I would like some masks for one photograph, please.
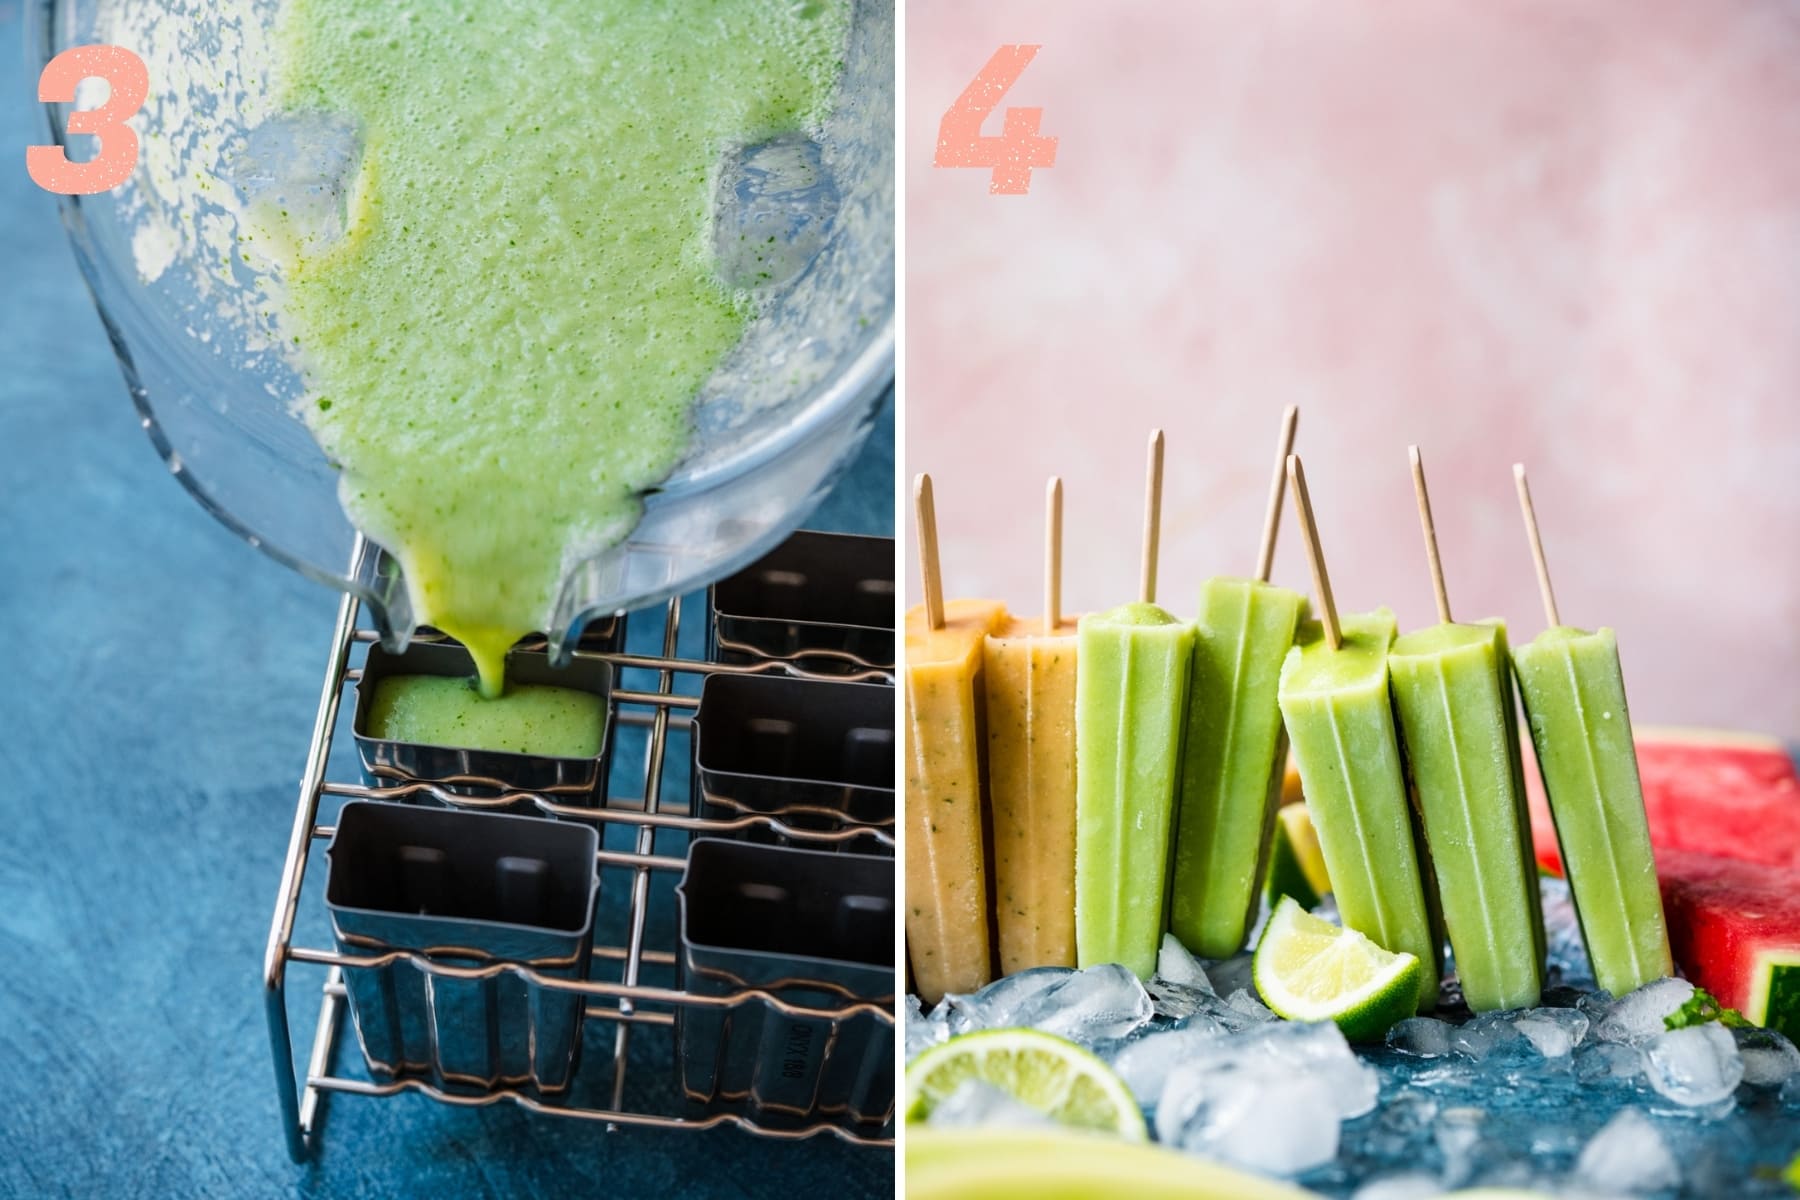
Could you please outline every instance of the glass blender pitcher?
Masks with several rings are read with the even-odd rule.
[[[256,548],[313,579],[356,593],[391,650],[403,649],[417,625],[399,562],[386,554],[352,557],[357,535],[337,501],[338,474],[294,410],[303,382],[282,349],[259,275],[270,269],[232,251],[259,189],[276,186],[316,204],[317,221],[329,225],[358,164],[354,130],[276,111],[270,37],[282,0],[26,0],[28,49],[40,65],[72,45],[122,45],[146,60],[151,95],[131,124],[141,140],[139,164],[128,182],[107,193],[62,198],[61,214],[144,426],[175,478],[214,516]],[[624,539],[565,568],[548,633],[552,657],[564,659],[589,619],[648,605],[727,575],[770,550],[823,497],[866,436],[892,382],[894,338],[894,49],[892,0],[855,0],[844,66],[829,116],[815,137],[791,136],[727,152],[716,173],[713,232],[721,278],[734,285],[733,244],[774,247],[757,265],[778,277],[757,287],[756,313],[744,336],[694,398],[687,456],[642,498],[642,515]],[[90,79],[74,105],[46,105],[52,142],[64,146],[69,111],[94,106]]]

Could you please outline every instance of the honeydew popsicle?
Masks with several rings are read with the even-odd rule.
[[[1674,972],[1615,635],[1608,627],[1590,633],[1560,623],[1523,465],[1516,465],[1515,476],[1549,627],[1533,641],[1512,651],[1513,663],[1582,933],[1599,985],[1616,996]]]
[[[1393,614],[1386,609],[1338,617],[1298,455],[1287,459],[1290,482],[1313,573],[1319,620],[1304,622],[1282,668],[1277,695],[1342,921],[1390,952],[1412,953],[1422,964],[1418,1012],[1430,1011],[1436,1004],[1442,956],[1430,882],[1404,780],[1389,690],[1388,651],[1397,630]]]
[[[937,551],[934,509],[929,476],[919,476],[916,497],[926,602],[906,614],[904,678],[907,758],[904,800],[906,836],[905,861],[907,952],[921,999],[930,1005],[949,992],[972,992],[993,980],[989,895],[983,826],[984,794],[985,693],[982,674],[984,641],[1005,619],[1004,605],[986,600],[943,601]]]
[[[1206,581],[1201,591],[1188,700],[1171,897],[1170,929],[1189,951],[1206,958],[1227,958],[1242,948],[1256,909],[1285,771],[1287,740],[1278,705],[1278,678],[1306,604],[1300,593],[1268,584],[1285,483],[1285,460],[1292,444],[1298,409],[1285,411],[1256,577],[1249,579],[1218,577]]]
[[[1078,639],[1075,620],[1063,617],[1060,601],[1062,480],[1053,478],[1048,488],[1045,615],[1040,619],[1010,619],[985,640],[984,665],[988,731],[988,773],[994,873],[993,888],[1002,975],[1038,966],[1075,966],[1076,710]]]
[[[1457,623],[1452,620],[1418,448],[1412,447],[1411,460],[1440,622],[1397,639],[1389,653],[1389,668],[1406,761],[1417,796],[1445,922],[1465,1000],[1475,1012],[1531,1007],[1538,1002],[1543,984],[1544,948],[1542,913],[1525,804],[1506,634],[1502,622]]]
[[[1152,437],[1140,601],[1080,618],[1076,709],[1077,775],[1076,934],[1079,966],[1119,962],[1144,979],[1153,974],[1166,917],[1168,873],[1187,687],[1193,649],[1194,629],[1154,603],[1163,439],[1160,430]]]

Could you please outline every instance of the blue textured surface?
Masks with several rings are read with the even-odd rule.
[[[293,1166],[281,1138],[257,980],[336,598],[235,541],[170,481],[141,431],[57,221],[55,203],[27,180],[21,148],[41,139],[23,73],[18,4],[0,0],[0,646],[13,669],[0,698],[0,1196],[655,1196],[892,1195],[892,1155],[829,1142],[776,1143],[733,1132],[607,1134],[578,1123],[537,1119],[515,1109],[453,1110],[421,1098],[334,1098],[317,1162]],[[862,532],[891,533],[893,446],[891,410],[850,473],[808,525]],[[296,1038],[309,1037],[317,1007],[316,975],[296,976]]]

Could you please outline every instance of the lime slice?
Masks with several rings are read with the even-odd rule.
[[[1283,806],[1277,813],[1269,862],[1266,890],[1271,905],[1283,896],[1291,896],[1307,909],[1317,905],[1330,886],[1319,841],[1307,808],[1301,804]]]
[[[905,1075],[907,1121],[922,1121],[963,1083],[974,1079],[996,1088],[1063,1125],[1110,1134],[1131,1141],[1146,1141],[1148,1134],[1142,1112],[1125,1083],[1098,1057],[1069,1041],[1031,1028],[988,1030],[960,1036],[927,1051],[913,1061]]]
[[[1358,932],[1346,930],[1314,916],[1289,897],[1283,897],[1273,912],[1255,951],[1253,969],[1254,982],[1265,1003],[1280,1016],[1299,1021],[1334,1021],[1350,1041],[1379,1041],[1395,1023],[1416,1013],[1423,974],[1419,961],[1412,954],[1387,952]]]
[[[952,1130],[908,1130],[905,1138],[906,1200],[1103,1200],[1123,1196],[1138,1200],[1310,1200],[1316,1194],[1202,1159],[1153,1146],[1134,1144],[1075,1131],[990,1129]]]

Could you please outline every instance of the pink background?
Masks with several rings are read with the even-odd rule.
[[[1135,598],[1145,436],[1157,424],[1169,432],[1160,602],[1188,616],[1204,576],[1251,573],[1281,406],[1302,405],[1299,442],[1340,607],[1393,606],[1404,630],[1435,620],[1404,448],[1422,444],[1456,615],[1505,615],[1522,640],[1543,627],[1509,465],[1527,462],[1565,622],[1618,628],[1637,722],[1721,725],[1800,736],[1800,14],[1781,0],[1446,5],[1434,0],[1139,3],[913,2],[907,5],[906,469],[934,475],[947,591],[996,595],[1027,615],[1040,612],[1043,479],[1058,472],[1066,481],[1065,606],[1080,611]],[[1022,197],[989,196],[986,171],[931,167],[940,116],[1000,43],[1044,45],[1002,105],[1041,105],[1059,156]],[[1286,508],[1275,580],[1309,588],[1296,522]]]

